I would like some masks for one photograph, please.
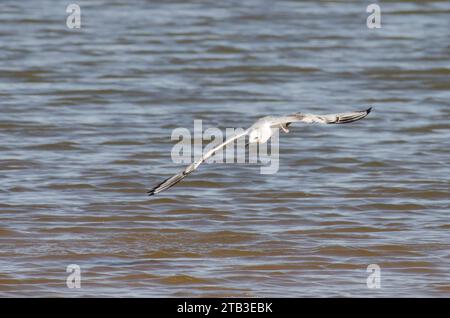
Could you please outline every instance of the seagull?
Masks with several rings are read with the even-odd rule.
[[[219,145],[205,153],[199,159],[188,166],[182,171],[165,180],[147,192],[149,196],[157,194],[172,187],[194,171],[217,151],[222,148],[238,139],[247,135],[249,136],[249,142],[245,145],[247,146],[251,143],[265,144],[273,134],[275,129],[280,129],[287,134],[289,131],[288,127],[293,123],[299,122],[308,123],[333,124],[344,124],[353,122],[365,118],[371,112],[372,106],[366,110],[362,111],[358,111],[336,114],[321,115],[297,113],[290,115],[277,117],[271,116],[264,117],[258,120],[246,130],[231,137]]]

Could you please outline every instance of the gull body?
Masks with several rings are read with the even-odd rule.
[[[366,109],[368,110],[336,114],[320,115],[296,113],[290,115],[277,117],[271,116],[264,117],[256,121],[254,124],[244,131],[235,135],[216,147],[203,154],[201,158],[189,165],[182,171],[175,175],[165,180],[147,192],[150,196],[159,193],[172,187],[198,168],[202,163],[210,157],[218,150],[233,142],[237,139],[249,135],[249,143],[257,143],[262,144],[268,141],[273,134],[275,129],[281,129],[286,133],[290,132],[288,128],[292,123],[300,122],[307,123],[336,124],[344,124],[353,122],[365,118],[371,112],[371,108]]]
[[[271,121],[271,117],[265,117],[261,119],[260,119],[249,128],[249,143],[258,143],[262,144],[268,141],[273,134],[273,131]]]

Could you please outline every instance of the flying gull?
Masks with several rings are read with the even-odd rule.
[[[255,143],[262,144],[267,142],[274,132],[273,128],[282,129],[285,133],[289,133],[288,126],[296,122],[330,124],[341,124],[350,123],[364,118],[370,113],[372,108],[363,111],[358,111],[338,114],[320,115],[296,113],[291,115],[278,117],[269,116],[260,119],[246,130],[231,137],[221,144],[203,154],[201,158],[189,165],[184,170],[160,183],[148,192],[149,196],[154,195],[172,187],[194,171],[206,160],[213,155],[217,151],[239,138],[249,135],[249,143]]]

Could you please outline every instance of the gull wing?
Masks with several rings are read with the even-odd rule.
[[[281,125],[286,127],[295,122],[313,123],[330,124],[343,124],[353,122],[364,118],[370,113],[372,108],[371,107],[366,110],[362,111],[349,112],[338,114],[330,114],[324,115],[306,114],[298,113],[287,116],[278,117],[273,120],[272,126],[275,127]]]
[[[221,144],[212,149],[206,153],[202,155],[202,157],[193,163],[188,166],[182,171],[175,175],[165,180],[147,192],[151,196],[158,193],[170,188],[179,182],[187,176],[198,168],[198,166],[210,157],[217,151],[235,140],[248,134],[250,129],[244,131],[231,137]]]

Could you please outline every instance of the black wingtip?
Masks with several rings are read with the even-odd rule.
[[[371,113],[372,109],[372,107],[371,107],[367,109],[366,112],[367,114]]]

